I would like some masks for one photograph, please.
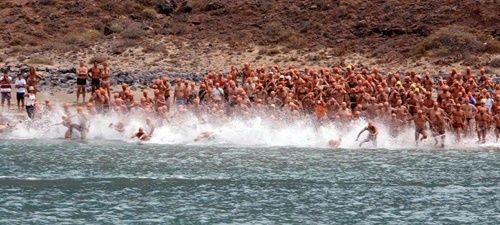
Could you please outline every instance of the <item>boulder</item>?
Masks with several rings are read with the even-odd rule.
[[[28,65],[24,65],[20,66],[20,69],[22,73],[28,73],[29,72],[29,68]]]
[[[218,2],[210,1],[212,2],[209,2],[206,6],[205,10],[208,11],[217,10],[224,7],[223,5]]]
[[[69,73],[65,74],[65,77],[67,81],[74,80],[76,79],[76,74],[74,73]]]

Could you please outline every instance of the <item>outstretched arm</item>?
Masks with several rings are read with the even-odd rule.
[[[362,133],[368,129],[366,126],[365,128],[358,133],[356,140],[357,141]]]

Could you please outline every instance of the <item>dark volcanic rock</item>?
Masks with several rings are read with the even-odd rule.
[[[148,87],[154,80],[164,76],[169,76],[172,83],[178,78],[187,79],[195,81],[200,81],[203,75],[202,73],[184,72],[168,72],[160,70],[144,71],[134,71],[113,71],[111,75],[112,83],[119,86],[121,83],[125,83],[136,88],[142,89]],[[54,88],[71,89],[75,87],[76,83],[76,74],[75,68],[42,68],[40,67],[38,72],[43,78],[39,83],[41,90],[50,90],[54,91]],[[2,70],[6,70],[13,75],[24,71],[29,72],[29,67],[25,65],[19,65],[13,66],[10,65],[2,67]]]
[[[66,81],[75,80],[76,78],[76,74],[74,73],[68,73],[66,74],[65,75]]]
[[[168,0],[157,0],[156,7],[155,7],[158,13],[163,14],[167,16],[171,15],[176,7],[176,5],[174,1]]]

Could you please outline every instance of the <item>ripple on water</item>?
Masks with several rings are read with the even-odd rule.
[[[291,223],[316,224],[337,222],[350,224],[463,223],[481,224],[499,220],[500,163],[498,151],[480,150],[467,151],[453,150],[389,150],[385,149],[357,150],[332,150],[307,148],[227,148],[212,146],[196,146],[128,145],[105,142],[93,144],[74,144],[58,141],[44,143],[7,141],[0,143],[0,224],[30,223],[41,224],[159,223]]]

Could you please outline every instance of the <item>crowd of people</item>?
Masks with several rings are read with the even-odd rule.
[[[369,132],[368,138],[360,143],[375,142],[379,133],[376,124],[386,124],[390,129],[390,135],[396,138],[401,131],[409,126],[414,126],[416,144],[429,137],[433,137],[436,145],[443,146],[446,134],[452,133],[456,142],[467,136],[476,136],[479,142],[484,142],[492,130],[498,140],[500,133],[500,84],[494,82],[491,76],[481,69],[477,75],[470,68],[460,71],[453,69],[447,77],[433,77],[429,74],[418,74],[414,72],[382,74],[377,68],[368,68],[364,66],[340,65],[327,68],[308,68],[300,69],[293,66],[282,68],[275,66],[254,68],[246,63],[241,69],[233,65],[228,72],[218,71],[208,72],[199,82],[178,78],[172,80],[167,76],[163,76],[151,82],[149,88],[143,90],[138,99],[127,83],[119,84],[119,90],[112,90],[111,73],[108,65],[95,63],[89,68],[81,61],[76,69],[77,79],[77,87],[76,98],[79,123],[73,123],[69,110],[69,104],[65,104],[66,115],[63,119],[63,125],[68,127],[67,138],[71,137],[74,129],[81,132],[83,138],[88,130],[88,117],[96,114],[140,112],[145,114],[147,118],[154,118],[157,123],[167,123],[184,113],[192,113],[202,121],[216,122],[222,119],[261,116],[271,120],[284,122],[306,117],[314,120],[314,126],[330,123],[345,127],[354,121],[363,119],[369,122],[364,130]],[[10,107],[11,89],[14,84],[19,111],[26,107],[30,119],[36,119],[34,110],[39,106],[36,101],[37,84],[42,79],[32,67],[26,80],[19,74],[13,82],[5,72],[0,82],[3,106],[5,100]],[[147,141],[153,133],[154,124],[149,120],[149,132],[142,128],[132,137]],[[210,132],[203,132],[197,140],[213,138]],[[328,142],[332,146],[337,146],[343,138],[337,137]],[[117,130],[123,130],[123,122],[110,126]],[[86,101],[87,83],[90,79],[90,98]],[[45,101],[45,107],[51,107],[51,101]]]

